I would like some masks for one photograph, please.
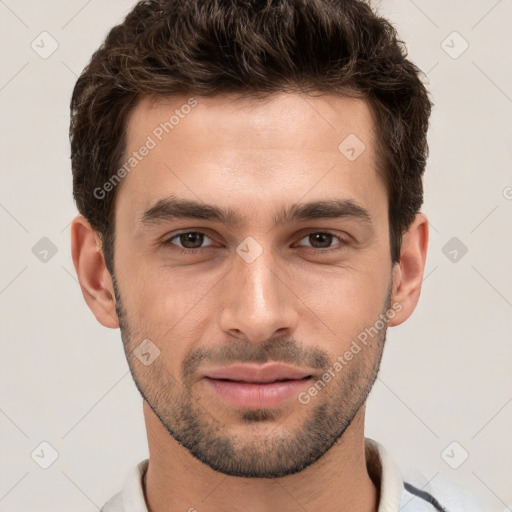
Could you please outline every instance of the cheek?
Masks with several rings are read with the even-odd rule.
[[[384,265],[367,261],[358,261],[353,260],[347,263],[341,261],[339,265],[332,267],[310,267],[287,278],[291,288],[296,294],[301,299],[309,306],[325,312],[328,316],[335,316],[339,314],[352,313],[355,318],[368,313],[379,312],[385,300],[390,277],[390,273]]]
[[[377,329],[379,333],[382,327],[381,316],[385,309],[388,291],[389,277],[386,273],[364,272],[348,272],[334,274],[328,279],[322,279],[318,276],[313,280],[303,278],[295,281],[296,293],[307,306],[302,315],[303,329],[311,343],[322,343],[334,359],[345,352],[365,329],[371,329],[378,322]]]
[[[119,278],[123,302],[133,318],[141,320],[145,318],[156,324],[164,322],[169,326],[185,315],[200,299],[206,295],[214,283],[207,273],[197,273],[192,267],[174,268],[164,265],[150,265],[146,262],[133,260],[126,263]]]
[[[128,316],[128,322],[132,331],[132,344],[145,338],[151,339],[160,349],[163,363],[170,373],[178,375],[179,364],[194,347],[199,344],[213,319],[213,315],[220,302],[216,294],[212,294],[218,279],[204,275],[200,277],[189,272],[174,272],[164,267],[141,277],[134,272],[132,280],[125,276],[126,286],[123,287],[122,295],[123,305]]]

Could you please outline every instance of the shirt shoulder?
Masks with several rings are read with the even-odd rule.
[[[124,512],[124,511],[122,503],[122,494],[123,493],[119,492],[118,493],[108,500],[105,504],[101,509],[100,512]]]
[[[404,482],[404,488],[401,499],[399,510],[405,509],[409,512],[450,512],[438,500],[438,499],[428,492],[422,489],[420,489],[407,482]]]
[[[144,459],[133,469],[123,489],[107,501],[99,512],[148,512],[146,504],[142,482],[144,474],[148,467],[149,459]]]
[[[379,489],[380,497],[378,512],[483,512],[483,509],[469,490],[458,487],[448,482],[441,481],[437,478],[435,482],[429,481],[419,473],[414,474],[404,473],[397,467],[388,451],[379,443],[369,438],[365,438],[366,458],[369,475]]]
[[[401,504],[400,510],[404,507],[404,512],[414,512],[417,510],[422,512],[424,508],[413,508],[424,506],[423,502],[430,504],[433,508],[426,508],[425,511],[458,512],[484,512],[484,507],[478,501],[476,497],[469,489],[461,487],[450,482],[438,479],[425,484],[425,478],[421,481],[417,478],[408,478],[404,478],[404,487],[403,504]]]

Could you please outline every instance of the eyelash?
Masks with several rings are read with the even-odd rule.
[[[191,233],[204,235],[206,238],[213,239],[207,234],[201,231],[184,231],[174,235],[163,242],[164,246],[174,246],[172,250],[176,250],[180,254],[200,254],[207,250],[210,246],[193,249],[179,247],[172,243],[173,241],[182,235]],[[339,241],[342,246],[338,248],[334,247],[324,248],[316,248],[309,246],[300,246],[319,253],[328,253],[332,251],[339,251],[344,249],[349,243],[340,236],[328,231],[310,231],[303,236],[299,241],[300,241],[312,234],[320,234],[329,235],[339,240]]]

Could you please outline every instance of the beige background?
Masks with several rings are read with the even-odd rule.
[[[431,223],[431,238],[422,296],[417,310],[406,324],[390,329],[380,376],[368,402],[367,434],[387,447],[401,468],[421,471],[420,484],[448,481],[471,488],[490,512],[512,510],[512,490],[510,472],[512,407],[511,342],[512,312],[512,187],[511,156],[512,74],[510,64],[512,0],[477,0],[469,1],[381,0],[379,10],[397,26],[411,57],[428,75],[434,106],[430,136],[431,154],[425,178],[425,211]],[[69,100],[74,81],[111,26],[121,21],[133,3],[129,0],[44,0],[0,0],[0,99],[2,134],[0,141],[0,232],[1,236],[0,295],[2,346],[0,363],[0,511],[97,511],[123,484],[133,466],[148,455],[140,398],[129,374],[119,333],[100,326],[83,301],[70,256],[69,225],[76,212],[72,198],[68,140]],[[53,449],[59,456],[46,470],[39,466],[51,463]]]

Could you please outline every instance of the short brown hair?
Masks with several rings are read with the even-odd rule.
[[[407,57],[405,46],[390,23],[376,14],[366,2],[358,0],[145,0],[136,4],[122,23],[112,28],[104,42],[95,53],[77,81],[72,95],[70,133],[74,196],[78,209],[101,236],[106,265],[113,276],[114,212],[116,187],[100,199],[94,192],[113,176],[118,169],[126,146],[125,136],[127,116],[141,98],[147,95],[169,97],[174,95],[213,96],[226,93],[236,93],[242,96],[263,96],[278,92],[329,93],[362,97],[368,101],[376,121],[378,166],[388,192],[391,257],[393,263],[399,261],[402,237],[423,203],[423,177],[428,151],[426,135],[432,103],[420,77],[421,72]]]

